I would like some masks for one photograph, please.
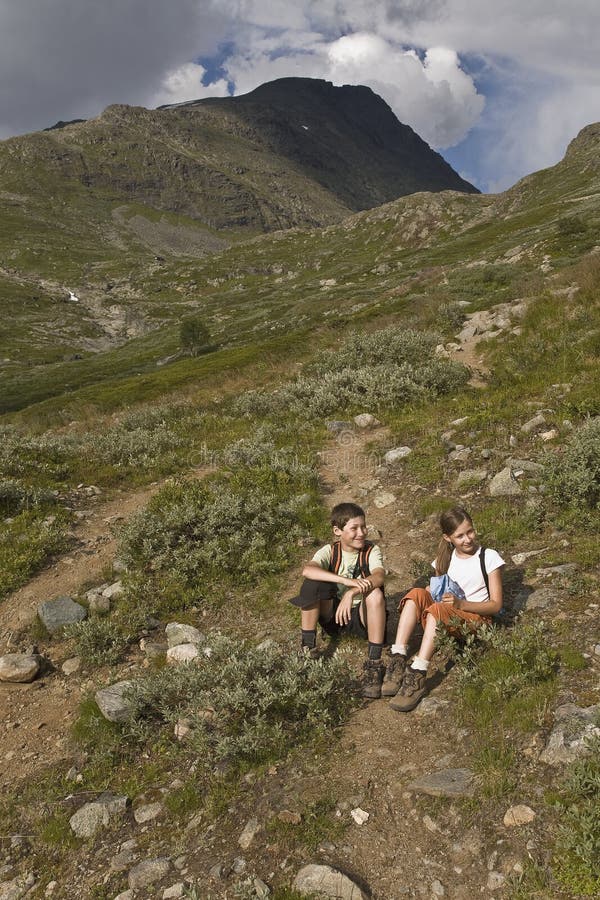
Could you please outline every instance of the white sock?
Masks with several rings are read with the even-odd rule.
[[[408,652],[408,644],[400,644],[394,643],[391,647],[391,654],[400,654],[406,656]]]
[[[421,658],[417,656],[415,656],[410,664],[412,669],[420,671],[427,671],[429,666],[429,661]]]

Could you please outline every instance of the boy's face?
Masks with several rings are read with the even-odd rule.
[[[343,550],[352,551],[360,550],[364,546],[366,538],[367,530],[364,516],[360,516],[349,519],[342,530],[336,526],[333,527],[334,534],[340,541]]]

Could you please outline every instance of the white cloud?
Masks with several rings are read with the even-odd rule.
[[[167,72],[160,90],[152,97],[152,104],[156,106],[170,104],[174,104],[206,97],[227,96],[229,93],[228,84],[225,79],[220,79],[207,85],[202,83],[207,70],[201,65],[193,63],[188,63],[178,68]]]

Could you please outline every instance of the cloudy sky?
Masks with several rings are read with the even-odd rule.
[[[600,2],[594,0],[336,0],[0,0],[0,139],[49,126],[59,120],[94,117],[112,102],[151,106],[205,97],[244,93],[271,79],[292,75],[324,78],[336,84],[366,84],[383,97],[403,123],[409,124],[465,177],[485,191],[503,190],[525,174],[555,163],[581,127],[600,119]]]

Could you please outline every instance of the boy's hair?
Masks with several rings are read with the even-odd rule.
[[[330,518],[331,526],[343,529],[349,520],[356,517],[361,517],[365,518],[365,511],[358,505],[351,502],[339,503],[332,509]]]

